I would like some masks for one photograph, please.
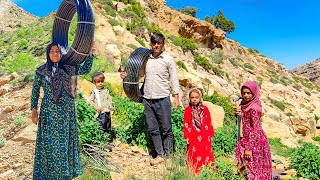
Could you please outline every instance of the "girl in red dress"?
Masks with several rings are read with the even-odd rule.
[[[252,81],[247,81],[241,88],[241,95],[243,99],[240,106],[236,108],[236,114],[242,115],[242,118],[240,132],[240,139],[237,143],[236,152],[236,165],[243,166],[245,167],[247,174],[247,180],[272,180],[272,166],[270,150],[268,140],[262,128],[261,124],[260,119],[262,115],[262,108],[261,103],[259,99],[260,94],[259,91],[259,87],[257,83]]]
[[[189,100],[190,98],[189,106],[185,108],[184,117],[184,137],[187,143],[187,150],[188,162],[189,166],[195,173],[199,173],[201,166],[205,165],[207,166],[211,163],[215,162],[214,156],[212,148],[212,138],[214,135],[214,131],[213,127],[211,123],[211,117],[208,108],[201,103],[201,98],[202,94],[200,90],[196,88],[194,88],[189,91]]]

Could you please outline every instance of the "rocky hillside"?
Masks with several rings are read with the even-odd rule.
[[[311,141],[311,137],[318,135],[320,130],[316,130],[316,120],[320,115],[320,88],[308,80],[289,71],[281,64],[261,54],[253,49],[241,46],[237,41],[226,38],[223,31],[216,29],[212,25],[176,11],[166,6],[162,0],[140,1],[141,8],[130,8],[130,4],[115,2],[98,0],[93,2],[96,19],[96,27],[95,38],[97,49],[97,53],[101,58],[112,62],[116,68],[123,63],[135,47],[148,46],[151,30],[157,30],[163,32],[167,38],[166,52],[174,57],[179,67],[179,77],[182,89],[192,84],[202,87],[209,94],[216,92],[225,96],[232,96],[239,95],[239,89],[241,84],[248,80],[253,80],[259,82],[261,89],[261,97],[264,109],[263,124],[269,137],[280,137],[284,143],[290,146],[295,146],[295,142],[301,138]],[[32,36],[28,37],[29,30],[23,30],[25,41],[33,43],[24,48],[20,47],[21,39],[11,43],[19,45],[14,47],[10,46],[0,50],[6,59],[14,59],[17,52],[31,53],[42,60],[45,45],[50,39],[50,31],[54,16],[49,16],[44,19],[40,19],[31,25]],[[1,36],[0,43],[8,40],[8,36]],[[29,18],[28,13],[23,16]],[[283,131],[278,131],[279,126]],[[20,29],[17,38],[21,32]]]
[[[13,3],[9,0],[0,0],[0,20],[1,18],[0,25],[0,34],[5,33],[3,32],[8,32],[17,30],[17,29],[32,23],[36,21],[37,17],[34,16],[28,13]]]
[[[150,34],[155,31],[160,31],[167,37],[165,51],[174,57],[177,63],[180,83],[183,92],[191,85],[196,85],[204,89],[207,94],[217,93],[223,96],[230,97],[239,96],[239,88],[245,81],[252,80],[257,81],[261,88],[261,97],[264,112],[262,122],[268,137],[273,138],[280,138],[282,143],[290,147],[296,147],[298,140],[313,142],[312,137],[320,136],[320,130],[316,128],[316,122],[320,116],[320,88],[306,78],[289,71],[282,65],[276,61],[265,56],[256,50],[242,46],[237,41],[226,38],[224,32],[207,23],[195,18],[185,15],[166,6],[164,0],[141,0],[139,5],[125,4],[120,2],[104,0],[96,0],[92,2],[94,8],[96,21],[95,41],[96,47],[96,54],[104,61],[112,64],[111,72],[123,64],[134,49],[141,46],[148,47]],[[0,110],[0,136],[4,136],[7,140],[16,139],[25,132],[29,133],[28,137],[34,142],[35,134],[35,129],[25,130],[17,135],[14,134],[24,127],[17,128],[11,123],[20,116],[27,117],[27,125],[31,124],[30,115],[30,91],[33,71],[44,59],[44,48],[50,41],[50,34],[55,14],[38,19],[25,12],[8,1],[1,0],[0,15],[11,17],[11,21],[0,21],[0,28],[4,29],[0,35],[0,88],[1,103]],[[121,81],[116,72],[106,80],[118,87]],[[84,86],[90,82],[79,83],[82,91],[89,92]],[[9,24],[21,21],[23,27]],[[74,34],[74,23],[71,27],[71,41]],[[33,149],[34,143],[31,147],[25,148],[26,154]],[[21,137],[23,144],[29,142],[28,138]],[[216,123],[215,128],[220,126],[224,123]],[[32,160],[26,159],[27,163],[32,164]],[[21,63],[26,63],[20,70]],[[32,23],[28,26],[22,23]],[[9,7],[17,10],[11,11]],[[30,165],[26,170],[32,169]]]
[[[309,80],[315,83],[320,84],[320,58],[317,59],[313,61],[297,67],[292,70],[293,73],[307,77]]]

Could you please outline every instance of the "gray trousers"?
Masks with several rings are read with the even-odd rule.
[[[170,155],[173,151],[173,136],[172,132],[171,113],[171,104],[169,96],[164,98],[158,99],[143,99],[143,103],[144,105],[147,124],[149,129],[154,146],[158,156]],[[162,127],[162,131],[160,130]],[[159,133],[161,132],[162,134]]]

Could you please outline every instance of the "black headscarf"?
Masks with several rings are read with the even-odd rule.
[[[49,55],[50,51],[53,46],[57,46],[61,53],[61,49],[59,45],[60,44],[52,43],[47,46],[46,52],[47,62],[36,70],[36,72],[43,80],[48,82],[50,86],[53,95],[53,99],[56,103],[57,102],[61,99],[62,95],[62,90],[64,89],[71,98],[75,99],[76,98],[76,94],[77,82],[76,84],[77,67],[75,66],[68,65],[63,62],[60,59],[60,61],[56,63],[52,62]]]

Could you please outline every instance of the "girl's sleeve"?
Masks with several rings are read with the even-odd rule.
[[[214,135],[214,129],[212,123],[210,112],[207,107],[204,107],[205,118],[206,116],[204,123],[204,130],[205,130],[207,135],[211,137],[215,136]]]
[[[89,56],[85,61],[85,62],[81,64],[78,68],[77,72],[79,72],[76,74],[81,75],[86,74],[90,72],[93,64],[93,60],[94,58],[93,56]]]
[[[192,125],[191,121],[192,121],[191,113],[190,108],[186,107],[188,108],[185,108],[184,115],[184,124],[183,122],[184,137],[185,139],[189,139],[190,137],[190,136]]]
[[[245,145],[245,149],[247,150],[254,151],[257,147],[257,143],[258,143],[260,139],[260,134],[259,136],[258,130],[260,127],[260,119],[262,114],[260,113],[258,113],[258,111],[254,109],[251,109],[249,113],[250,113],[250,117],[251,131],[249,131],[248,141]]]
[[[38,107],[38,102],[40,94],[41,80],[40,76],[36,74],[35,77],[32,90],[31,101],[31,110],[39,108]]]

